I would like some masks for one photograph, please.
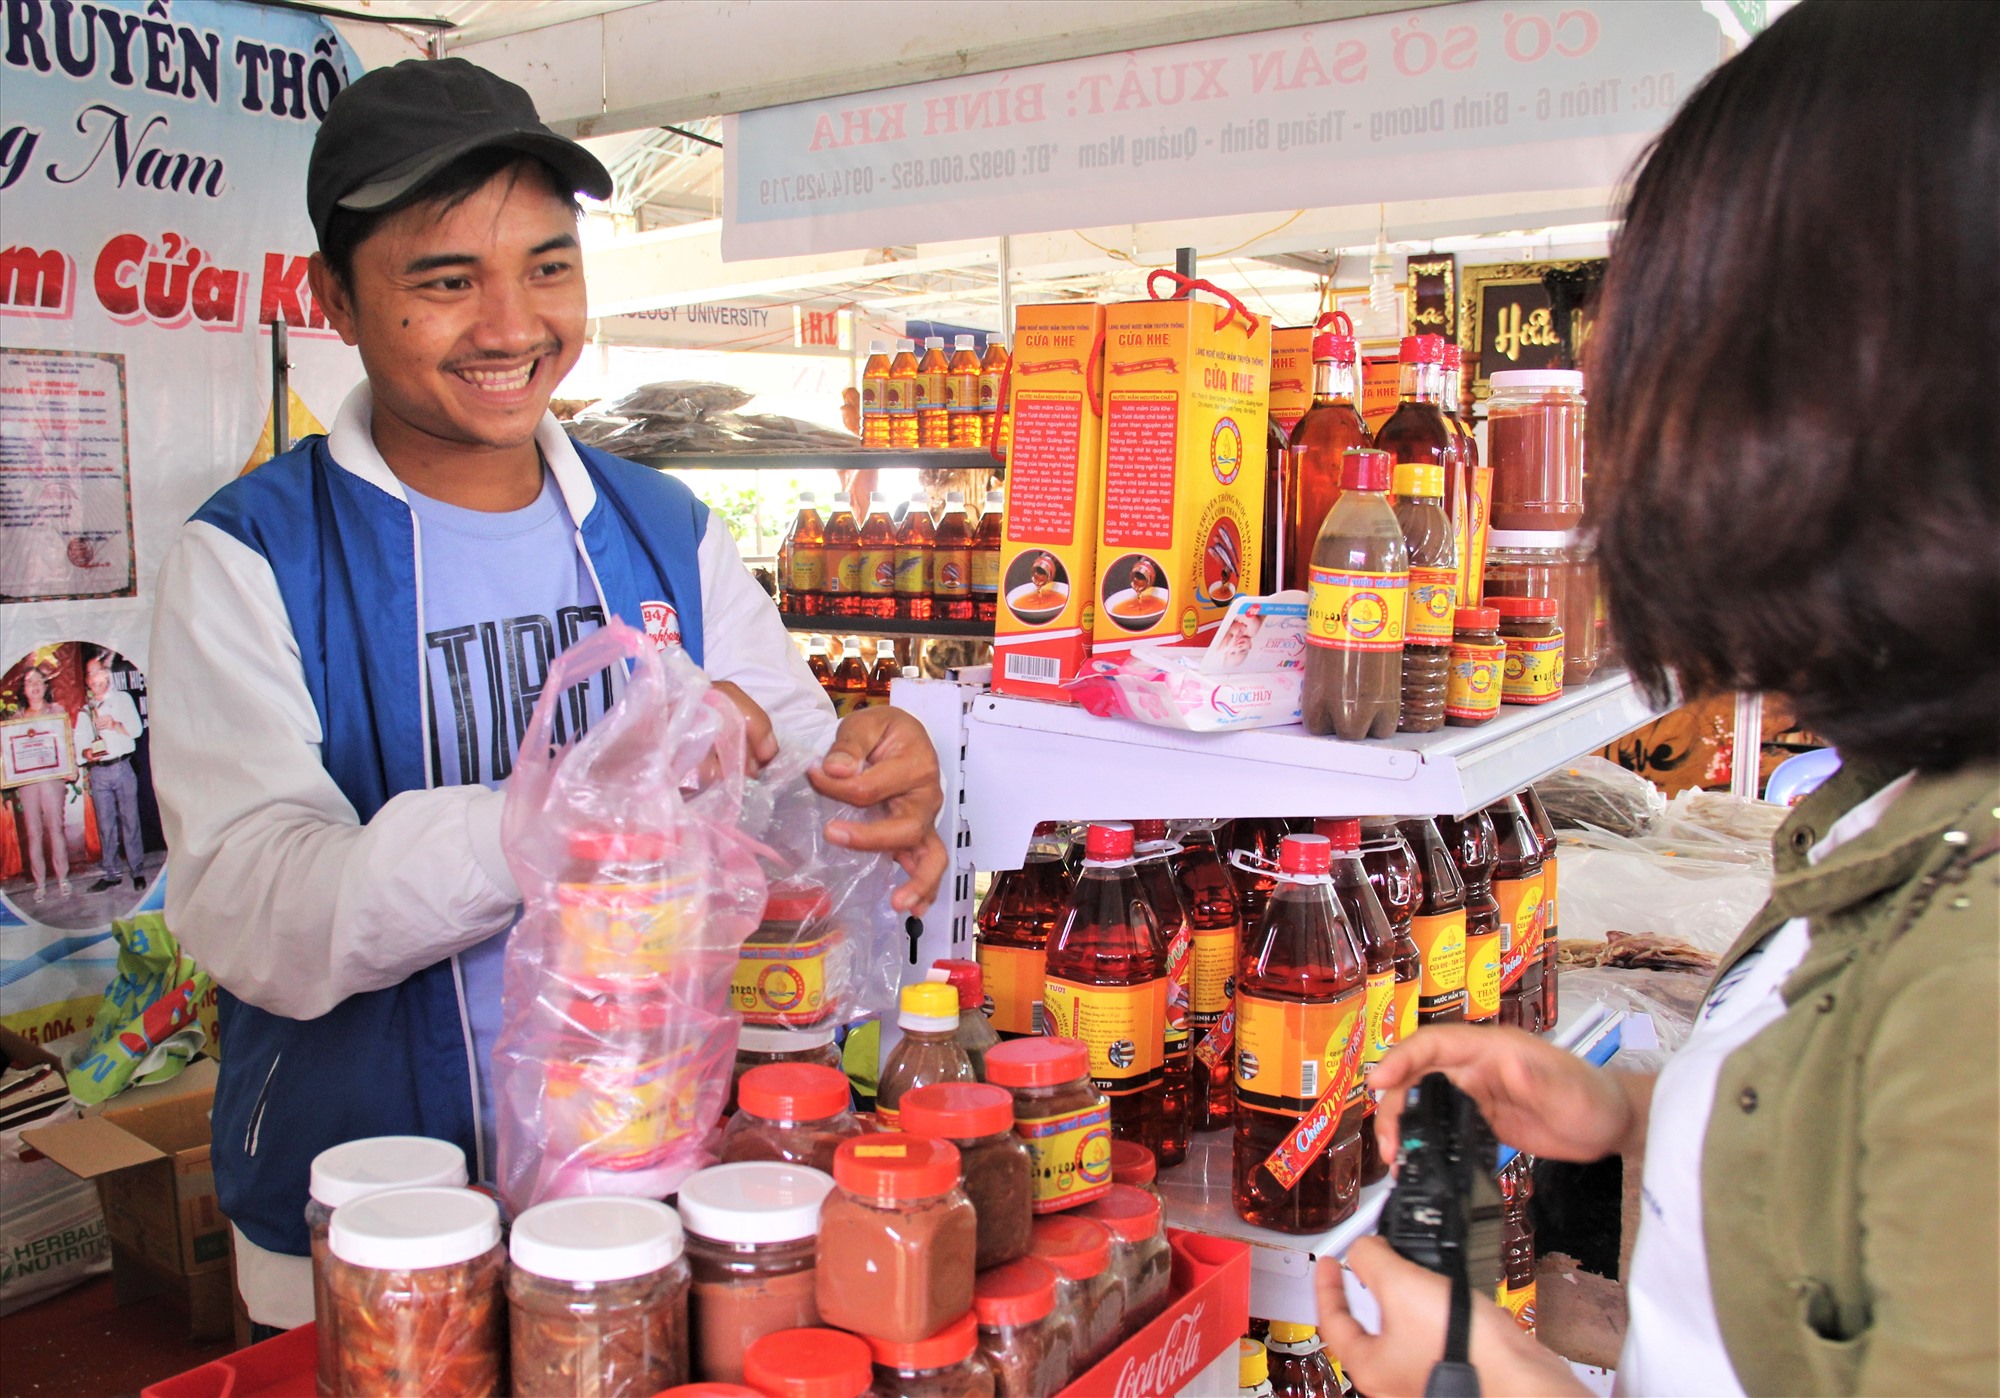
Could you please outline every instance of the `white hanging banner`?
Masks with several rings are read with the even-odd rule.
[[[1610,186],[1721,54],[1720,26],[1695,0],[1648,3],[1480,0],[1470,3],[1199,41],[757,110],[725,122],[724,258],[732,260],[1158,220],[1482,194]]]

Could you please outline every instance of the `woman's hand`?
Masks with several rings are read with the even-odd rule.
[[[1320,1260],[1315,1277],[1320,1338],[1358,1389],[1374,1398],[1423,1395],[1432,1368],[1443,1356],[1450,1295],[1450,1281],[1397,1255],[1380,1236],[1358,1239],[1348,1252],[1348,1266],[1381,1306],[1381,1329],[1375,1335],[1364,1329],[1348,1310],[1341,1263],[1330,1258]],[[1589,1393],[1563,1360],[1522,1331],[1510,1315],[1485,1296],[1473,1296],[1469,1359],[1478,1372],[1481,1391],[1488,1398],[1538,1398]]]
[[[873,821],[831,821],[824,832],[833,844],[852,849],[889,852],[910,877],[892,896],[891,904],[899,912],[921,916],[932,903],[950,861],[934,826],[943,802],[937,757],[927,731],[910,713],[887,706],[870,706],[842,719],[829,752],[806,775],[816,791],[855,807],[881,806],[883,817]]]
[[[1433,1023],[1389,1051],[1376,1065],[1368,1085],[1381,1096],[1375,1128],[1384,1159],[1396,1160],[1400,1141],[1398,1128],[1406,1091],[1430,1072],[1442,1072],[1476,1103],[1500,1141],[1526,1153],[1584,1164],[1618,1152],[1642,1153],[1653,1076],[1611,1072],[1593,1067],[1563,1049],[1516,1028]]]

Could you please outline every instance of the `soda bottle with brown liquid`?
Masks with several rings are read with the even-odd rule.
[[[1283,589],[1289,556],[1286,546],[1284,502],[1291,466],[1287,434],[1275,417],[1267,417],[1266,472],[1263,527],[1267,544],[1260,562],[1259,595],[1268,595]]]
[[[895,576],[896,570],[896,542],[895,529],[884,495],[876,491],[871,496],[867,515],[861,525],[854,554],[861,616],[892,620],[896,615]]]
[[[1443,473],[1436,467],[1403,462],[1394,469],[1395,511],[1409,551],[1410,575],[1402,675],[1400,732],[1433,732],[1443,727],[1459,575],[1456,537],[1442,504]]]
[[[1004,405],[1001,394],[1009,363],[1009,354],[1006,336],[998,334],[988,334],[981,362],[978,383],[978,407],[980,423],[980,445],[990,447],[995,441],[995,433],[999,432],[1000,458],[1005,460],[1008,434],[997,426],[1003,416]]]
[[[1496,1300],[1513,1315],[1517,1324],[1530,1335],[1535,1333],[1536,1310],[1535,1241],[1530,1209],[1533,1193],[1532,1170],[1528,1156],[1516,1155],[1502,1171],[1499,1180],[1503,1200],[1502,1227],[1503,1276]]]
[[[1362,864],[1391,927],[1395,972],[1394,998],[1385,1031],[1398,1044],[1416,1032],[1422,966],[1421,957],[1412,935],[1413,919],[1422,894],[1413,854],[1392,817],[1364,817],[1362,823]]]
[[[1460,552],[1460,606],[1481,605],[1489,529],[1492,468],[1482,468],[1475,434],[1462,415],[1462,349],[1449,341],[1443,348],[1441,406],[1457,438],[1459,485],[1455,493],[1464,506],[1462,517],[1453,519]]]
[[[945,387],[948,416],[948,445],[954,448],[973,448],[983,445],[980,435],[979,394],[980,360],[974,349],[975,337],[971,335],[957,335],[954,341]]]
[[[813,492],[801,492],[798,507],[784,546],[785,565],[781,577],[781,610],[796,615],[822,615],[826,609],[825,577],[826,569],[825,529]]]
[[[1314,336],[1314,394],[1312,404],[1294,427],[1290,439],[1291,459],[1286,511],[1287,551],[1286,588],[1310,590],[1312,554],[1318,535],[1340,493],[1343,464],[1347,451],[1373,446],[1358,407],[1358,386],[1355,380],[1356,342],[1351,333],[1333,333]]]
[[[971,568],[973,529],[967,518],[963,492],[947,491],[943,516],[936,525],[932,570],[933,576],[932,588],[937,618],[954,621],[972,621],[975,613],[971,592]]]
[[[1400,716],[1403,652],[1409,561],[1401,527],[1385,496],[1390,483],[1390,458],[1380,450],[1349,450],[1344,459],[1341,496],[1326,518],[1313,547],[1302,715],[1307,732],[1350,740],[1393,735]]]
[[[1165,1129],[1164,1039],[1168,980],[1165,948],[1133,871],[1134,835],[1129,823],[1109,822],[1089,826],[1084,862],[1062,922],[1048,942],[1043,1000],[1048,1034],[1083,1041],[1089,1050],[1091,1082],[1109,1101],[1113,1139],[1134,1141],[1161,1155]]]
[[[859,636],[849,636],[843,640],[842,658],[833,671],[832,692],[836,714],[842,718],[860,708],[865,707],[869,676],[868,667],[862,657],[861,642]]]
[[[862,374],[862,440],[865,447],[888,447],[891,443],[891,418],[889,406],[889,341],[879,339],[870,341],[869,352]]]
[[[889,704],[891,683],[902,672],[897,660],[894,641],[884,638],[876,642],[876,661],[869,674],[866,692],[866,706],[885,706]]]
[[[1064,862],[1068,841],[1060,824],[1045,821],[1036,827],[1022,868],[996,872],[976,915],[977,953],[985,994],[991,1003],[990,1022],[1004,1039],[1045,1033],[1043,994],[1047,941],[1061,923],[1072,893],[1072,882]]]
[[[1360,949],[1331,884],[1331,843],[1318,835],[1290,835],[1279,848],[1280,879],[1258,927],[1248,935],[1237,976],[1235,1105],[1233,1116],[1233,1204],[1244,1221],[1290,1233],[1323,1232],[1354,1211],[1360,1162],[1359,1113],[1343,1109],[1351,1087],[1342,1074],[1359,1077],[1359,1030],[1365,1033],[1365,976]]]
[[[1239,853],[1247,856],[1248,866],[1232,857],[1229,863],[1229,871],[1235,882],[1245,931],[1261,922],[1269,898],[1278,883],[1273,873],[1283,838],[1288,833],[1283,822],[1277,819],[1245,818],[1231,823],[1229,838],[1233,855]]]
[[[1395,940],[1391,923],[1372,886],[1361,857],[1361,822],[1353,817],[1318,821],[1318,832],[1329,838],[1333,853],[1331,873],[1336,894],[1360,945],[1365,971],[1365,1026],[1360,1075],[1353,1093],[1361,1113],[1359,1182],[1364,1186],[1384,1177],[1388,1169],[1374,1140],[1375,1097],[1365,1087],[1374,1066],[1394,1043]]]
[[[835,496],[832,511],[825,525],[824,568],[827,615],[851,617],[861,615],[861,563],[858,540],[858,527],[844,492]]]
[[[985,498],[984,509],[975,534],[971,558],[970,589],[976,620],[990,624],[996,620],[1000,583],[1000,562],[1004,516],[1004,497],[1000,490],[989,490]]]
[[[1315,1327],[1299,1323],[1273,1320],[1266,1340],[1272,1398],[1342,1398],[1343,1389]]]
[[[829,657],[829,642],[827,637],[815,634],[809,637],[807,649],[807,666],[823,690],[831,696],[833,685],[833,671]]]
[[[1520,796],[1509,796],[1486,809],[1496,833],[1496,862],[1492,881],[1501,925],[1501,980],[1499,1017],[1501,1022],[1538,1034],[1549,1026],[1542,1024],[1544,915],[1547,904],[1546,869],[1537,832]]]
[[[1165,1082],[1161,1149],[1157,1157],[1159,1167],[1175,1166],[1186,1159],[1191,1118],[1191,1028],[1188,1015],[1192,928],[1169,863],[1173,847],[1163,820],[1134,820],[1136,878],[1167,950],[1168,992],[1163,1053]]]
[[[928,495],[920,489],[911,499],[895,536],[894,582],[895,615],[904,619],[929,620],[934,619],[933,572],[937,534],[930,512]]]
[[[1558,843],[1554,826],[1537,792],[1531,785],[1520,793],[1522,804],[1536,833],[1543,862],[1543,901],[1539,1024],[1543,1032],[1551,1031],[1557,1023],[1559,1007],[1558,980]]]
[[[1191,1074],[1190,1124],[1193,1130],[1214,1130],[1228,1124],[1231,1111],[1231,1078],[1233,1074],[1233,1010],[1234,980],[1241,951],[1243,927],[1236,885],[1216,848],[1212,829],[1197,825],[1182,832],[1180,852],[1169,861],[1190,924],[1192,943],[1188,984],[1188,1010],[1194,1058]]]
[[[1411,937],[1417,947],[1422,967],[1418,1003],[1418,1023],[1464,1020],[1466,1009],[1466,925],[1464,884],[1433,820],[1422,817],[1399,821],[1399,829],[1410,848],[1419,899],[1411,927]]]
[[[947,397],[950,364],[941,335],[924,339],[924,352],[918,364],[917,385],[918,445],[926,449],[947,448],[950,444],[949,405]]]
[[[1463,883],[1465,900],[1465,964],[1466,998],[1464,1019],[1467,1023],[1492,1024],[1499,1021],[1503,933],[1500,904],[1494,897],[1496,838],[1493,822],[1482,809],[1459,819],[1441,815],[1435,823]]]
[[[890,446],[897,448],[914,448],[919,446],[918,399],[920,392],[915,341],[908,339],[898,339],[889,367],[885,399],[889,420]]]
[[[1401,343],[1398,406],[1376,435],[1374,447],[1390,452],[1395,461],[1440,467],[1445,475],[1444,507],[1456,526],[1462,512],[1462,483],[1457,473],[1459,436],[1443,413],[1443,338],[1435,335],[1405,336]]]

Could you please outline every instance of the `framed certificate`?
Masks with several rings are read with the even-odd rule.
[[[60,779],[66,782],[76,780],[77,766],[70,722],[65,712],[41,715],[19,715],[0,721],[0,789],[9,789],[44,780]]]

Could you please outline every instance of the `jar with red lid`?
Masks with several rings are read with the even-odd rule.
[[[801,1164],[830,1173],[835,1152],[842,1141],[864,1134],[865,1128],[851,1110],[851,1091],[845,1074],[838,1069],[815,1063],[779,1063],[753,1068],[738,1083],[738,1110],[724,1130],[720,1151],[722,1162],[773,1161]]]
[[[976,1281],[974,1306],[981,1352],[995,1379],[996,1398],[1047,1398],[1068,1384],[1072,1373],[1071,1332],[1065,1318],[1055,1311],[1060,1276],[1045,1262],[1030,1256],[981,1273]]]
[[[1581,532],[1495,531],[1484,577],[1486,601],[1508,596],[1553,598],[1557,604],[1556,620],[1564,636],[1564,685],[1586,681],[1599,665],[1598,602],[1597,570],[1592,549]]]
[[[976,1268],[981,1271],[1028,1254],[1033,1224],[1033,1160],[1026,1144],[1014,1131],[1014,1099],[1004,1087],[977,1082],[973,1084],[935,1084],[911,1090],[902,1100],[901,1127],[908,1134],[948,1140],[960,1151],[962,1186],[978,1217]]]
[[[821,1209],[816,1290],[821,1319],[827,1324],[888,1340],[908,1343],[923,1339],[971,1309],[978,1219],[960,1186],[960,1152],[948,1141],[898,1133],[849,1139],[836,1150],[833,1173],[835,1185]]]
[[[1583,516],[1585,425],[1584,374],[1573,370],[1501,370],[1489,376],[1487,460],[1493,471],[1490,523],[1494,530],[1565,530],[1577,527]]]
[[[836,1029],[832,1024],[797,1030],[784,1027],[745,1026],[739,1030],[729,1101],[724,1115],[733,1114],[737,1109],[737,1096],[742,1076],[753,1068],[776,1063],[813,1063],[839,1070],[843,1068],[841,1049],[835,1041]]]
[[[840,992],[847,979],[847,948],[824,888],[814,885],[772,886],[760,924],[743,943],[730,986],[730,1005],[742,1016],[744,1025],[802,1027],[818,1024],[834,1016],[840,1007]]]
[[[667,1164],[668,1123],[679,1097],[684,1066],[660,1051],[673,1002],[640,984],[613,977],[572,980],[566,1001],[545,997],[542,1005],[556,1005],[556,1035],[543,1063],[544,1165],[561,1184],[558,1193],[663,1198],[686,1172]]]
[[[734,1383],[699,1381],[693,1383],[678,1385],[662,1391],[656,1398],[764,1398],[757,1391]]]
[[[1111,1235],[1102,1224],[1069,1212],[1037,1219],[1031,1255],[1048,1264],[1058,1275],[1057,1310],[1071,1319],[1075,1375],[1079,1375],[1110,1353],[1123,1336],[1126,1297],[1122,1279],[1111,1269]]]
[[[1456,611],[1451,667],[1447,683],[1446,722],[1454,726],[1480,726],[1496,716],[1501,702],[1505,663],[1505,645],[1499,633],[1499,613],[1490,607],[1462,608]]]
[[[858,1336],[831,1328],[803,1327],[769,1333],[751,1344],[744,1358],[745,1381],[763,1398],[860,1398],[869,1392],[874,1376],[872,1356],[868,1344]]]
[[[970,1310],[931,1335],[915,1342],[895,1342],[867,1336],[874,1364],[873,1398],[995,1398],[995,1376],[979,1356],[977,1320]]]
[[[676,858],[674,837],[661,832],[588,830],[570,832],[567,843],[568,857],[555,891],[563,935],[552,940],[557,962],[551,969],[564,976],[643,983],[668,975],[685,955],[687,935],[702,918],[701,871]]]
[[[1501,597],[1490,599],[1490,608],[1499,614],[1499,630],[1505,649],[1502,695],[1504,703],[1526,705],[1543,704],[1561,695],[1564,681],[1564,635],[1557,623],[1557,602],[1549,597]]]
[[[1133,1186],[1142,1189],[1157,1199],[1161,1198],[1157,1186],[1157,1159],[1150,1149],[1136,1142],[1114,1141],[1111,1148],[1111,1170],[1113,1183]]]
[[[1032,1163],[1033,1211],[1039,1215],[1063,1210],[1102,1196],[1111,1184],[1111,1151],[1110,1116],[1107,1100],[1089,1081],[1089,1049],[1077,1040],[1027,1036],[997,1045],[987,1055],[988,1082],[1007,1089],[1013,1096],[1015,1129],[1028,1147]]]
[[[1128,1334],[1150,1322],[1166,1305],[1171,1285],[1171,1252],[1165,1232],[1162,1202],[1155,1196],[1133,1186],[1115,1184],[1105,1197],[1079,1209],[1077,1215],[1103,1225],[1111,1237],[1111,1269],[1124,1286],[1125,1299],[1123,1327]]]

